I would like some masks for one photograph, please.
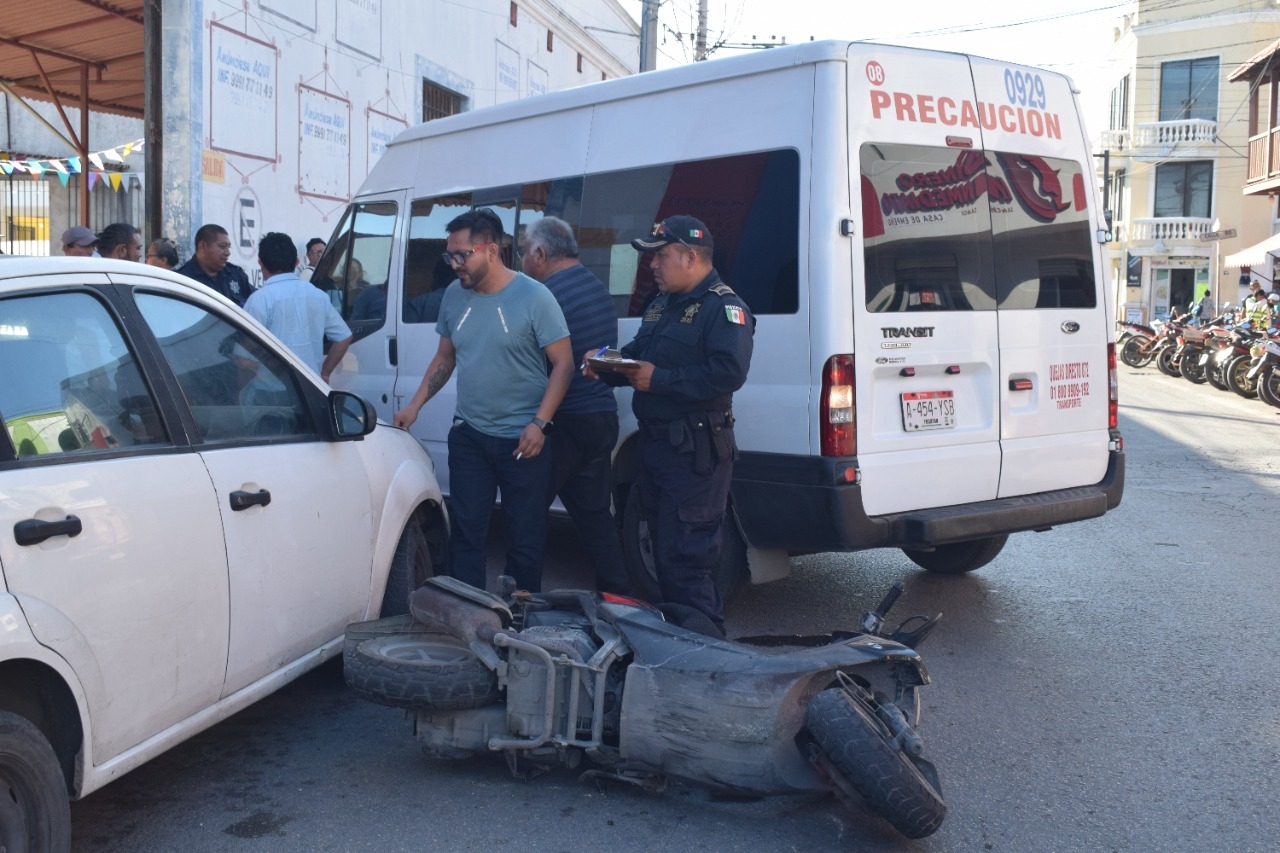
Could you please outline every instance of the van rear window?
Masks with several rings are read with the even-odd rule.
[[[867,143],[860,150],[866,306],[872,312],[960,311],[1095,307],[1098,303],[1085,172],[1077,162],[1033,155],[908,145]]]

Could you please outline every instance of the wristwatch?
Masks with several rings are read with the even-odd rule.
[[[552,422],[543,420],[537,417],[534,417],[531,422],[541,430],[544,434],[547,433],[552,426]]]

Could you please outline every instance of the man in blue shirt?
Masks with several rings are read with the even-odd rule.
[[[444,255],[458,278],[446,289],[436,327],[440,337],[438,348],[413,398],[394,417],[394,426],[408,430],[427,401],[458,371],[454,424],[448,438],[452,509],[450,547],[453,576],[480,589],[486,587],[485,542],[495,496],[501,491],[507,553],[506,570],[520,588],[539,592],[546,535],[546,495],[551,469],[550,454],[543,453],[546,433],[573,376],[574,364],[564,314],[549,291],[531,278],[508,269],[501,260],[503,224],[491,210],[478,208],[459,215],[446,226],[448,238]]]
[[[205,224],[197,231],[195,241],[195,255],[175,271],[206,286],[243,307],[252,290],[247,274],[241,267],[229,262],[231,247],[230,237],[224,228],[215,224]]]
[[[558,410],[550,440],[552,447],[552,475],[547,497],[548,504],[558,495],[574,523],[589,561],[594,568],[597,588],[604,592],[630,594],[616,522],[611,512],[612,484],[612,452],[617,442],[619,429],[617,405],[612,387],[577,373]],[[578,261],[579,249],[569,223],[554,217],[544,217],[531,224],[524,235],[523,270],[550,290],[563,311],[569,331],[574,364],[581,364],[587,353],[617,345],[617,316],[611,297],[602,282]]]
[[[292,239],[286,234],[271,232],[260,238],[258,249],[259,264],[265,280],[261,288],[251,294],[244,305],[245,311],[261,323],[328,382],[333,369],[340,363],[352,340],[352,333],[325,293],[296,275],[297,253]],[[332,342],[327,356],[323,351],[324,340]]]

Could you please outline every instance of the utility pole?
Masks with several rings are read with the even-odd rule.
[[[658,19],[660,0],[643,0],[641,10],[640,53],[640,72],[655,70],[656,66]]]
[[[698,23],[695,47],[695,61],[705,61],[707,56],[708,0],[699,0],[698,15]]]

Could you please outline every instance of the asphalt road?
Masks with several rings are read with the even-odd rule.
[[[1280,429],[1273,409],[1211,388],[1121,367],[1121,419],[1129,459],[1125,503],[1102,519],[1014,538],[993,564],[967,577],[928,576],[893,551],[795,558],[791,578],[746,592],[728,613],[729,634],[815,633],[848,626],[897,579],[908,588],[894,614],[945,611],[944,622],[922,649],[935,683],[926,689],[923,732],[951,810],[940,832],[923,842],[905,842],[881,821],[816,795],[733,802],[675,784],[661,794],[581,784],[567,770],[525,783],[511,778],[500,758],[453,763],[426,760],[418,751],[403,713],[361,702],[345,691],[338,667],[331,664],[72,806],[75,849],[86,851],[615,851],[882,851],[1269,851],[1277,849],[1280,739],[1277,560],[1274,549],[1275,507],[1280,506]],[[582,585],[572,529],[556,525],[550,545],[550,579],[556,585]]]

